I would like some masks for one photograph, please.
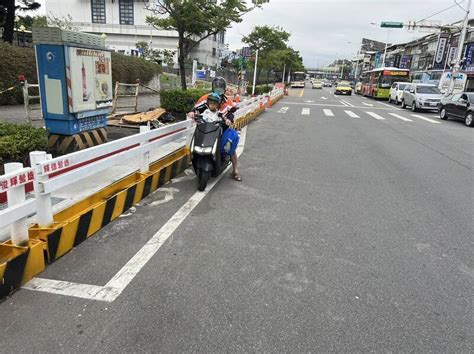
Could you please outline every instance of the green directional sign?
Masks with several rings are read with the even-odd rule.
[[[381,22],[381,23],[380,27],[389,28],[403,28],[404,26],[403,22]]]

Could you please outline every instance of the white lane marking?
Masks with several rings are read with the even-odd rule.
[[[349,110],[345,110],[344,112],[352,118],[361,118],[358,115],[353,112]]]
[[[396,108],[392,105],[386,104],[387,103],[377,102],[378,103],[381,105],[382,105],[392,108]]]
[[[322,100],[327,100],[327,98],[325,97],[321,97]]]
[[[362,98],[367,100],[368,98],[364,96],[362,96]]]
[[[308,103],[313,103],[316,101],[312,100],[306,100],[303,102]]]
[[[367,102],[362,102],[362,104],[370,107],[373,107],[373,104],[365,103]]]
[[[95,285],[81,284],[64,281],[35,277],[25,284],[22,288],[32,290],[56,294],[60,295],[71,296],[91,300],[99,300],[99,294],[104,293],[104,287]],[[103,299],[100,301],[109,301],[111,300]]]
[[[291,102],[286,102],[284,103],[289,105],[306,106],[314,106],[335,107],[347,107],[347,105],[343,105],[342,103],[338,104],[326,103],[313,103]],[[375,106],[375,107],[370,108],[374,110],[389,111],[393,111],[395,110],[402,111],[406,112],[406,110],[399,108],[392,107],[388,108],[379,106]],[[368,109],[367,106],[359,105],[354,105],[350,108],[364,109]]]
[[[354,105],[347,101],[343,100],[340,101],[344,103],[348,106],[351,107],[356,107]]]
[[[329,109],[323,109],[324,114],[327,116],[334,117],[334,116],[333,112]]]
[[[395,113],[388,113],[392,116],[399,119],[404,120],[402,121],[412,122],[412,120],[399,115]]]
[[[50,279],[40,278],[33,278],[21,288],[37,291],[98,301],[111,302],[115,301],[146,264],[155,254],[186,218],[200,202],[227,173],[231,166],[224,171],[213,181],[208,186],[204,192],[196,192],[147,242],[105,286],[90,285]],[[245,144],[247,127],[244,127],[241,132],[239,145],[237,151],[238,157],[242,154]]]
[[[423,116],[415,114],[411,114],[411,116],[418,118],[431,123],[436,124],[441,124],[440,122],[429,118],[427,118]]]
[[[301,112],[302,115],[310,115],[310,108],[303,108]]]
[[[369,115],[378,120],[384,120],[386,119],[381,116],[373,112],[365,112]]]
[[[341,100],[339,101],[343,106],[348,107],[347,103],[345,103],[345,102]]]
[[[277,111],[277,113],[284,114],[288,111],[289,107],[286,106],[286,107],[279,108],[281,109]]]

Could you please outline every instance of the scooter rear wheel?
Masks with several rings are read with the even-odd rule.
[[[210,172],[205,171],[201,169],[199,169],[197,174],[198,188],[199,191],[204,191],[206,187],[210,176]]]

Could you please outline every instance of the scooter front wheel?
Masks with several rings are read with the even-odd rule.
[[[200,191],[204,191],[206,187],[210,176],[210,172],[205,171],[201,169],[198,169],[197,177],[198,185],[198,190]]]

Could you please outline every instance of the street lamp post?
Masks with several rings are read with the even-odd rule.
[[[257,49],[256,52],[255,62],[254,69],[253,83],[252,90],[252,97],[255,93],[256,82],[257,74],[257,69],[258,61],[259,49]]]

